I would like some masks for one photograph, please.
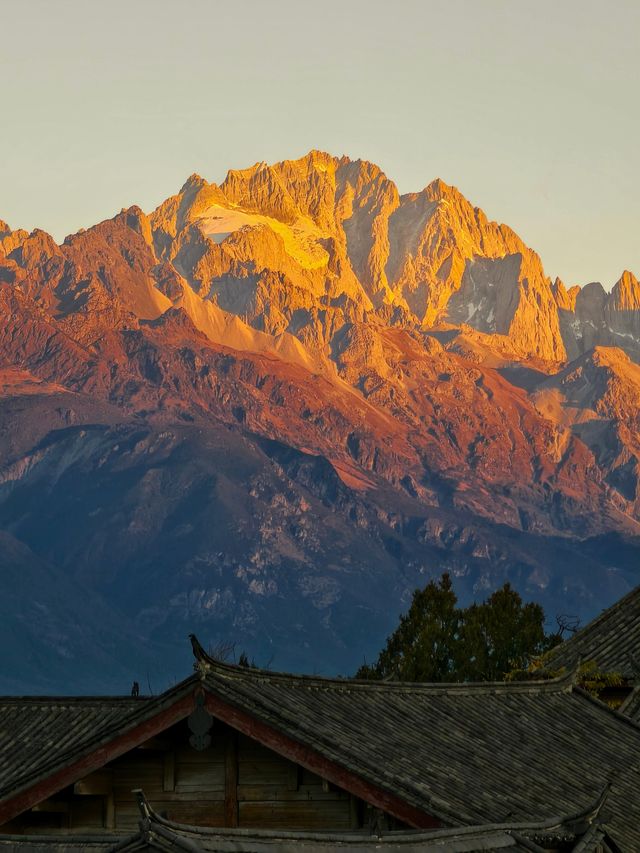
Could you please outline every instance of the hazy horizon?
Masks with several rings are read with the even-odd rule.
[[[541,256],[547,275],[560,277],[569,285],[597,280],[609,289],[626,268],[640,275],[640,173],[636,155],[640,123],[635,80],[640,6],[630,1],[607,7],[591,2],[516,4],[502,0],[398,3],[389,15],[387,3],[353,0],[345,7],[333,0],[313,9],[285,0],[265,5],[253,0],[230,4],[193,0],[188,7],[142,0],[133,5],[117,0],[105,7],[67,0],[54,4],[36,0],[20,6],[0,0],[6,37],[1,64],[5,79],[4,112],[9,130],[0,141],[0,216],[13,228],[44,228],[60,241],[67,234],[100,221],[135,203],[149,212],[195,172],[216,183],[231,169],[298,157],[315,148],[376,162],[403,193],[420,190],[437,176],[454,185],[492,219],[507,223]]]

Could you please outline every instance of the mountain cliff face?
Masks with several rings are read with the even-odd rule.
[[[508,227],[488,221],[482,210],[473,207],[456,189],[437,179],[419,193],[400,196],[394,184],[373,164],[313,152],[304,159],[230,173],[219,188],[193,175],[178,194],[163,204],[150,217],[156,249],[163,258],[170,260],[199,295],[238,315],[253,326],[273,334],[290,331],[311,347],[324,348],[345,322],[379,319],[384,323],[430,327],[442,322],[467,323],[483,332],[507,336],[520,355],[560,361],[566,357],[553,290],[538,257]]]
[[[558,373],[540,383],[533,395],[534,405],[547,417],[570,428],[593,452],[598,465],[606,474],[606,481],[632,504],[631,512],[637,517],[640,509],[640,493],[638,486],[640,471],[640,366],[631,362],[625,353],[615,348],[596,347]]]
[[[574,358],[597,346],[620,347],[636,361],[640,361],[640,283],[631,272],[625,271],[608,294],[600,283],[591,283],[581,289],[573,288],[567,293],[561,282],[557,282],[555,287],[563,338],[570,358]]]
[[[131,657],[132,679],[145,667],[159,682],[184,668],[172,644],[194,627],[213,641],[231,638],[264,663],[273,654],[276,666],[347,672],[374,655],[415,586],[446,569],[453,573],[463,598],[479,597],[508,578],[550,612],[576,612],[586,617],[636,582],[640,541],[640,284],[626,272],[608,295],[599,284],[569,289],[545,276],[539,257],[506,226],[490,222],[455,189],[439,181],[404,197],[374,164],[312,152],[303,159],[231,172],[219,187],[195,175],[149,216],[135,206],[58,244],[42,231],[14,231],[0,221],[0,535],[5,536],[7,572],[28,564],[35,598],[23,587],[7,606],[6,617],[34,653],[32,670],[11,673],[4,689],[37,689],[43,637],[31,616],[36,601],[48,612],[52,679],[71,671],[70,689],[114,689],[124,670],[114,663],[112,683],[94,672],[95,662],[122,660],[122,625],[140,651]],[[81,648],[91,648],[92,624],[83,616],[73,634],[57,614],[51,577],[74,610],[85,595],[96,603],[100,647],[83,664]],[[161,647],[164,670],[152,669]]]

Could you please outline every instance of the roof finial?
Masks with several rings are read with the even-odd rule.
[[[189,636],[191,643],[194,656],[197,660],[195,661],[208,660],[209,657],[195,634],[191,633]]]
[[[204,678],[207,672],[215,663],[212,657],[206,652],[204,648],[198,640],[195,634],[191,633],[189,637],[195,659],[194,668],[199,673],[201,678]]]

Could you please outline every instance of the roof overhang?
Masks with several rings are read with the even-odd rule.
[[[195,682],[186,692],[181,692],[170,704],[162,703],[160,707],[154,701],[148,712],[122,732],[78,756],[51,770],[36,781],[0,802],[0,826],[8,822],[32,807],[92,772],[99,769],[112,760],[133,749],[188,716],[194,709],[196,692],[202,692],[202,687]]]
[[[206,709],[212,716],[284,757],[298,764],[357,797],[417,829],[428,829],[442,826],[442,821],[380,785],[340,765],[337,761],[322,754],[319,750],[280,731],[274,726],[262,721],[245,709],[221,699],[205,682],[191,678],[168,696],[164,694],[141,709],[142,713],[124,730],[78,755],[66,759],[64,763],[50,769],[34,781],[0,802],[0,825],[4,824],[68,786],[188,717],[196,707],[196,698],[204,695]]]

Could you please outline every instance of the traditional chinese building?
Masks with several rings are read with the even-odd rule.
[[[640,721],[640,586],[634,589],[549,653],[547,657],[547,665],[550,670],[575,669],[582,663],[593,662],[601,672],[620,674],[624,683],[607,688],[603,697],[621,702],[620,711]]]
[[[8,698],[0,701],[0,850],[219,850],[370,849],[381,844],[385,849],[463,851],[502,849],[640,851],[640,725],[589,697],[567,677],[545,682],[436,685],[353,681],[281,674],[230,665],[211,659],[197,647],[196,674],[157,697]]]

